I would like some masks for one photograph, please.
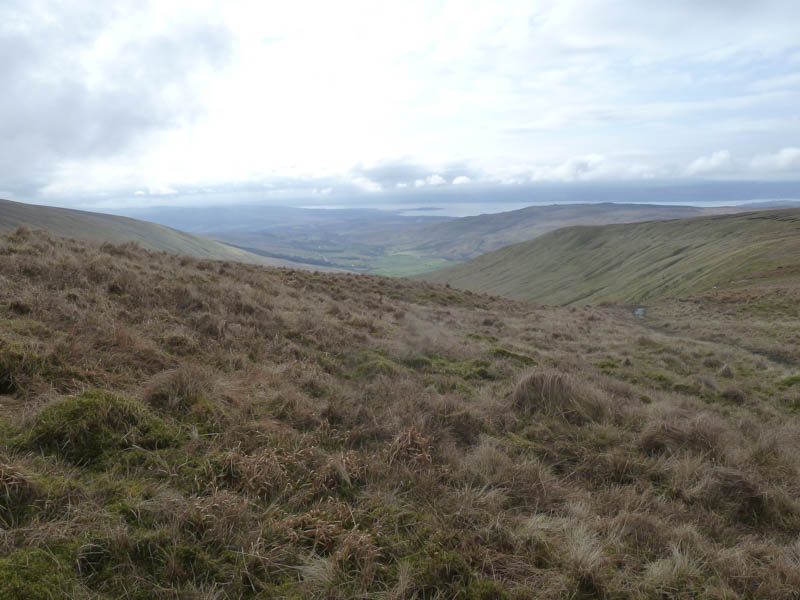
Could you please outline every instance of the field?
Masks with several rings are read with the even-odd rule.
[[[628,306],[544,307],[419,282],[353,274],[324,274],[152,253],[132,244],[94,244],[19,229],[0,242],[0,598],[320,598],[453,599],[538,598],[796,598],[800,583],[800,474],[800,399],[796,271],[775,269],[729,287],[652,303],[641,319]]]

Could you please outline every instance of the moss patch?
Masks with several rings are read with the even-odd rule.
[[[533,365],[537,363],[533,358],[525,354],[517,353],[501,347],[495,347],[491,349],[491,354],[498,357],[514,360],[524,365]]]
[[[0,600],[50,600],[68,597],[73,587],[72,574],[69,567],[54,557],[40,550],[22,550],[0,559]]]
[[[800,375],[790,376],[790,377],[786,378],[780,382],[779,387],[780,389],[784,390],[794,386],[800,383]]]
[[[357,365],[352,372],[352,376],[356,378],[363,378],[372,379],[379,375],[396,375],[399,371],[398,365],[391,359],[386,351],[381,349],[369,349],[360,351]]]
[[[426,373],[455,376],[464,379],[494,379],[493,374],[489,371],[490,363],[487,361],[474,359],[463,361],[453,360],[438,354],[430,354],[423,356],[413,357],[404,361],[407,366],[415,370]]]
[[[64,399],[48,406],[38,415],[24,445],[49,453],[57,454],[74,463],[101,467],[107,458],[117,451],[135,447],[157,449],[172,445],[177,441],[177,433],[161,419],[140,403],[103,392],[88,392],[77,396]]]

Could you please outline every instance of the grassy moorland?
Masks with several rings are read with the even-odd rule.
[[[557,308],[514,302],[423,283],[354,274],[323,274],[152,253],[132,244],[92,244],[20,230],[0,241],[0,599],[93,598],[343,598],[430,599],[575,598],[796,598],[800,583],[800,399],[796,272],[763,271],[748,283],[651,305],[643,319],[620,306]]]
[[[796,265],[800,259],[800,209],[784,209],[666,221],[590,227],[571,227],[552,232],[529,242],[506,247],[468,262],[423,275],[423,279],[474,291],[499,294],[510,298],[560,304],[614,302],[643,302],[710,289],[759,271]]]
[[[207,238],[148,222],[119,216],[60,208],[32,205],[0,199],[0,234],[9,233],[22,226],[45,230],[52,233],[89,241],[118,243],[135,242],[148,249],[171,252],[205,259],[228,260],[274,266],[305,267],[288,261],[262,256]]]

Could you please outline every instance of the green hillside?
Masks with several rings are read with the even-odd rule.
[[[796,265],[800,259],[800,209],[785,209],[667,221],[588,227],[571,227],[551,232],[531,241],[506,247],[468,262],[423,275],[427,281],[450,284],[455,287],[520,299],[556,304],[593,303],[604,301],[638,302],[709,289],[760,270]]]
[[[54,234],[89,241],[118,243],[135,242],[148,249],[164,251],[206,259],[227,260],[274,266],[309,267],[297,263],[261,256],[200,236],[187,233],[157,224],[119,216],[67,209],[26,204],[0,199],[0,234],[13,232],[20,226],[27,226],[34,229],[42,229]]]
[[[454,261],[465,261],[507,245],[531,240],[548,232],[565,227],[580,225],[598,225],[696,217],[711,214],[712,211],[736,212],[735,206],[715,209],[687,206],[673,206],[638,204],[605,203],[560,204],[527,207],[519,210],[465,217],[429,225],[398,234],[390,241],[402,250]]]

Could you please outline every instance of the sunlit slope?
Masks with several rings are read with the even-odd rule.
[[[19,226],[27,226],[34,229],[42,229],[54,234],[90,241],[119,243],[136,242],[146,249],[165,251],[201,258],[235,261],[266,265],[304,267],[295,263],[261,256],[206,238],[149,222],[123,217],[98,213],[51,207],[32,205],[0,199],[0,234],[12,232]]]
[[[428,281],[446,283],[459,288],[554,304],[593,303],[604,301],[639,302],[704,290],[746,276],[753,271],[795,265],[800,261],[800,209],[787,209],[667,221],[588,227],[571,227],[551,232],[531,241],[509,246],[467,262],[421,276]]]

